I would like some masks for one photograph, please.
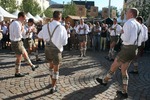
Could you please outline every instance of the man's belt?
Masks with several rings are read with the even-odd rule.
[[[33,38],[26,38],[27,40],[31,40]]]
[[[88,34],[77,34],[80,36],[86,36]]]

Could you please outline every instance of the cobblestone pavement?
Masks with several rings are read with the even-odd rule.
[[[51,81],[49,76],[48,65],[44,60],[44,55],[42,52],[40,55],[40,59],[41,57],[42,61],[38,63],[40,67],[35,71],[33,72],[30,67],[25,64],[25,62],[22,62],[21,72],[26,73],[30,72],[28,73],[30,74],[26,76],[21,78],[15,78],[14,75],[14,65],[15,57],[12,51],[0,51],[0,98],[4,100],[113,100],[116,94],[116,92],[121,86],[121,75],[119,70],[118,69],[113,78],[113,79],[109,84],[109,85],[105,87],[98,84],[95,80],[95,78],[104,76],[110,67],[111,62],[108,61],[103,57],[106,56],[106,52],[96,52],[94,53],[88,50],[87,57],[86,57],[82,59],[77,55],[80,54],[76,51],[65,51],[63,55],[64,55],[63,61],[60,70],[60,77],[58,82],[59,92],[52,94],[49,93],[50,88],[51,86],[50,81]],[[129,98],[126,100],[150,100],[150,61],[149,63],[150,54],[146,53],[141,59],[140,57],[139,66],[140,64],[139,71],[139,75],[133,75],[129,74],[130,79],[129,80],[129,88],[128,90],[129,94]],[[34,56],[31,56],[31,58],[34,62]],[[128,70],[132,70],[132,64]]]

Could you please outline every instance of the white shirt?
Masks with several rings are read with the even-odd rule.
[[[22,26],[20,25],[22,25],[20,21],[14,21],[10,24],[9,28],[10,40],[13,41],[20,41],[22,37],[22,33],[21,28]]]
[[[5,26],[0,27],[2,28],[2,32],[3,34],[7,34],[8,29],[7,26],[3,25]]]
[[[109,28],[110,36],[115,36],[120,34],[122,30],[122,27],[118,24],[113,24],[111,28],[115,28],[116,29],[116,33],[115,30],[110,30]]]
[[[75,34],[77,33],[77,26],[74,26]]]
[[[98,30],[99,31],[101,31],[101,27],[100,26],[96,27],[98,26],[94,26],[94,32]],[[99,35],[100,35],[100,32],[96,33]]]
[[[123,28],[123,32],[124,32],[121,36],[122,41],[123,39],[123,44],[126,45],[137,45],[137,37],[140,30],[141,30],[140,34],[139,35],[138,42],[138,46],[140,46],[143,40],[143,35],[144,37],[143,33],[143,29],[142,26],[138,21],[137,23],[136,19],[132,18],[130,19],[124,24]],[[136,44],[135,42],[136,40]]]
[[[76,33],[79,34],[88,34],[89,30],[89,26],[86,24],[81,25],[81,24],[77,26]],[[79,28],[82,28],[80,31]],[[85,27],[85,31],[84,29]]]
[[[148,39],[148,28],[143,24],[142,23],[143,33],[144,37],[143,35],[144,38],[143,39],[143,42],[146,42]]]
[[[69,27],[68,29],[66,29],[68,37],[69,38],[70,38],[70,34],[71,32]]]
[[[24,39],[27,38],[31,38],[32,40],[33,36],[33,32],[27,33],[29,29],[30,31],[33,27],[34,29],[34,26],[25,26],[24,29],[23,35],[22,33]]]
[[[52,36],[52,41],[57,48],[62,52],[63,50],[63,46],[67,44],[67,41],[68,37],[67,32],[64,26],[61,25],[61,23],[55,20],[54,20],[50,23],[49,24],[49,28],[51,33],[51,35],[53,31],[56,26],[59,25],[55,31],[53,37]],[[43,26],[41,31],[39,32],[38,36],[39,38],[43,38],[44,41],[49,42],[50,40],[49,33],[47,28],[47,24]]]

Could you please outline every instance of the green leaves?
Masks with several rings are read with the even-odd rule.
[[[69,15],[76,15],[76,6],[73,2],[72,4],[68,3],[68,4],[64,6],[63,17],[67,17]]]
[[[29,12],[33,15],[35,16],[36,14],[40,14],[41,12],[41,8],[37,2],[35,1],[37,0],[23,0],[21,6],[20,7],[21,11],[23,11],[27,13],[28,12]]]
[[[44,12],[45,16],[48,17],[53,17],[53,13],[51,9],[52,8],[47,8]]]
[[[0,0],[0,6],[9,12],[12,13],[15,11],[16,11],[17,7],[16,2],[16,0]]]

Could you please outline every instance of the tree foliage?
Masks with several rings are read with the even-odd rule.
[[[41,12],[41,8],[37,2],[36,0],[23,0],[21,6],[20,7],[21,11],[23,11],[27,13],[28,12],[29,12],[33,15],[35,16],[36,14],[40,14]]]
[[[0,0],[0,6],[6,10],[11,13],[15,12],[17,8],[18,8],[16,4],[16,0]]]
[[[146,3],[146,0],[143,0],[143,3],[141,3],[140,7],[137,3],[135,6],[139,11],[139,15],[143,17],[144,21],[146,21],[148,19],[149,15],[150,7],[150,3]]]
[[[77,12],[76,8],[76,5],[74,3],[70,4],[72,3],[68,3],[68,4],[64,6],[63,17],[67,17],[69,15],[76,15],[76,10]]]
[[[53,13],[51,9],[52,8],[47,8],[44,12],[45,16],[48,17],[53,17]]]

